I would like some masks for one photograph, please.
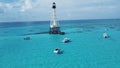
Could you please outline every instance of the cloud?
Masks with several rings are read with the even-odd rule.
[[[33,4],[31,3],[34,3],[30,0],[20,0],[16,2],[6,3],[0,2],[0,11],[1,13],[4,9],[4,11],[9,11],[10,10],[15,11],[19,10],[20,12],[24,12],[33,8]]]
[[[11,4],[7,3],[1,3],[0,1],[0,13],[3,13],[7,11],[12,9],[13,7]]]
[[[85,6],[80,8],[80,11],[99,11],[97,12],[101,11],[105,11],[108,10],[106,11],[112,10],[118,8],[115,6],[110,5],[108,6]]]
[[[32,6],[32,2],[29,0],[24,0],[23,3],[24,3],[21,7],[20,11],[22,12],[26,12],[24,11],[34,8]]]
[[[5,5],[6,9],[10,9],[9,10],[13,9],[13,5],[12,5],[8,3],[6,4]]]
[[[0,6],[1,8],[2,4],[0,1]]]
[[[0,13],[4,13],[3,5],[0,1]]]
[[[0,13],[4,13],[4,11],[0,6]]]

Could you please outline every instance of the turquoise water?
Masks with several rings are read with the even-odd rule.
[[[0,68],[120,68],[120,20],[116,19],[112,19],[114,20],[84,20],[60,21],[61,30],[67,33],[64,35],[52,35],[46,34],[48,33],[42,34],[44,32],[50,31],[49,30],[49,21],[33,22],[15,22],[11,24],[9,23],[0,23]],[[61,49],[63,53],[61,54],[54,54],[53,51],[55,48],[59,48]],[[71,42],[67,43],[62,43],[61,41],[66,37],[67,37],[71,39]],[[107,32],[110,36],[111,37],[106,39],[102,37],[102,36],[104,32]],[[23,39],[25,34],[30,34],[28,35],[31,39],[29,40],[25,40]],[[36,34],[40,32],[42,32],[40,34]]]

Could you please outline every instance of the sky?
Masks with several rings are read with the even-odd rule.
[[[73,20],[90,19],[120,19],[120,0],[0,0],[0,22],[4,22],[19,21],[46,21],[51,20],[52,16],[52,3],[55,2],[56,2],[57,9],[56,7],[57,20]]]

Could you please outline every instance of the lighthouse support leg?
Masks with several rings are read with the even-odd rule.
[[[61,33],[60,28],[61,27],[53,27],[55,28],[50,28],[49,34],[60,34]]]

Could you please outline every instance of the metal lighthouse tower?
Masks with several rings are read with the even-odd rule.
[[[53,6],[52,7],[53,11],[52,20],[50,23],[50,29],[49,34],[62,34],[62,35],[66,33],[60,31],[60,27],[59,24],[56,19],[56,6],[55,2],[53,2]]]

